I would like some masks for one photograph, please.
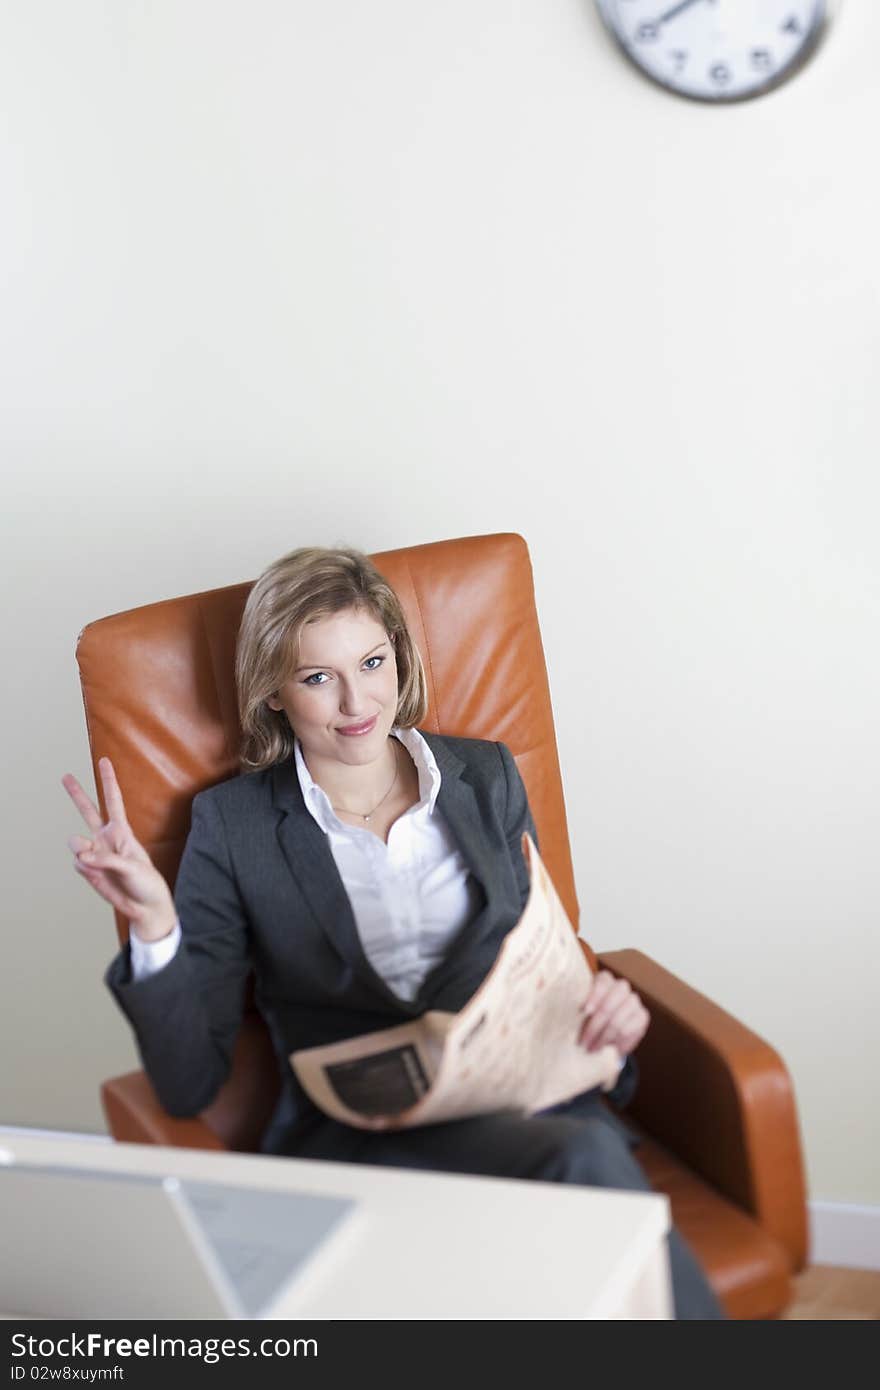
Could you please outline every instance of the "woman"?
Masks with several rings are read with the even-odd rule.
[[[533,1117],[506,1112],[402,1131],[358,1131],[323,1116],[306,1097],[287,1062],[291,1052],[405,1022],[430,1009],[459,1010],[478,988],[523,909],[529,888],[520,837],[535,832],[523,784],[505,745],[417,732],[427,706],[424,672],[396,595],[366,556],[352,550],[300,549],[269,566],[248,596],[235,659],[245,773],[197,795],[174,897],[127,824],[123,799],[108,759],[99,764],[109,818],[107,824],[72,775],[63,780],[91,833],[71,839],[76,870],[131,923],[130,942],[108,968],[107,983],[135,1029],[145,1068],[170,1114],[195,1115],[209,1104],[228,1075],[247,979],[254,973],[257,1005],[267,1022],[278,1060],[282,1094],[262,1143],[265,1152],[645,1190],[649,1183],[630,1152],[632,1138],[594,1090]],[[626,982],[598,973],[579,1041],[589,1050],[611,1043],[624,1059],[642,1039],[648,1014]],[[673,1232],[670,1249],[678,1317],[720,1317],[720,1312],[691,1253]],[[610,1099],[625,1102],[635,1085],[634,1063],[626,1061]]]

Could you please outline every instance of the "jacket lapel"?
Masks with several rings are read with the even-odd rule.
[[[461,852],[483,892],[485,901],[482,909],[473,920],[467,922],[451,942],[443,957],[425,978],[416,998],[420,1011],[431,1006],[431,1001],[442,989],[447,980],[456,976],[460,953],[471,950],[474,939],[479,937],[485,914],[493,912],[493,902],[497,897],[498,871],[495,851],[486,836],[475,793],[467,777],[467,765],[444,744],[423,733],[432,750],[441,774],[441,785],[436,804],[443,814]]]
[[[415,1014],[416,1008],[394,994],[372,967],[363,951],[350,902],[328,843],[327,837],[305,806],[293,757],[272,768],[272,792],[274,808],[281,813],[277,836],[286,864],[317,923],[331,941],[337,952],[363,983],[400,1011]]]
[[[436,804],[443,814],[467,863],[488,898],[497,875],[492,848],[487,841],[484,831],[475,793],[469,781],[461,774],[466,773],[466,764],[443,741],[430,734],[422,733],[435,758],[441,777],[441,785]]]

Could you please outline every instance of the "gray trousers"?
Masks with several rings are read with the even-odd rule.
[[[511,1178],[522,1178],[637,1191],[651,1191],[649,1181],[630,1150],[635,1141],[599,1100],[596,1092],[590,1092],[533,1116],[504,1112],[388,1133],[359,1131],[329,1120],[318,1123],[305,1142],[296,1145],[297,1156],[369,1163],[387,1166]],[[707,1320],[725,1317],[697,1260],[675,1227],[667,1237],[676,1319]]]

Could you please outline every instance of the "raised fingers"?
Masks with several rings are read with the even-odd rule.
[[[125,825],[127,820],[123,798],[111,760],[107,757],[101,757],[98,766],[102,782],[108,818]]]
[[[90,829],[96,832],[100,830],[103,824],[102,818],[98,809],[72,774],[66,774],[62,779],[63,785]]]

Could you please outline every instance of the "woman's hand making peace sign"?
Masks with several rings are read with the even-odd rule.
[[[152,863],[146,851],[135,837],[127,820],[122,794],[110,758],[99,759],[99,768],[109,820],[104,823],[98,809],[72,774],[64,775],[62,783],[85,821],[90,836],[75,835],[67,842],[74,855],[74,867],[96,892],[127,918],[139,937],[145,941],[155,941],[167,935],[174,927],[176,916],[172,895],[165,879]]]

